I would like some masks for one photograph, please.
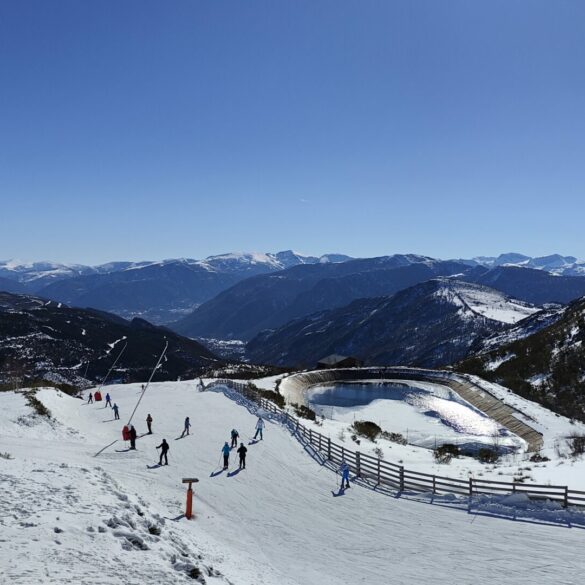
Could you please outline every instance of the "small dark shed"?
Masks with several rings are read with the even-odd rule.
[[[356,367],[360,367],[363,365],[363,361],[357,358],[349,356],[344,356],[336,354],[332,354],[328,356],[321,359],[317,364],[317,369],[339,368]]]

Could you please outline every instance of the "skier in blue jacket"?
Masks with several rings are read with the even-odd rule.
[[[106,402],[104,408],[108,407],[108,406],[112,407],[111,398],[109,394],[110,393],[107,393],[105,399],[106,397]]]
[[[229,457],[231,449],[227,441],[226,441],[221,451],[222,451],[223,455],[224,465],[223,469],[225,470],[228,469],[229,461]]]
[[[341,489],[349,488],[350,486],[349,480],[350,468],[346,461],[342,459],[339,469],[342,477],[341,484]],[[345,482],[345,488],[343,487]]]

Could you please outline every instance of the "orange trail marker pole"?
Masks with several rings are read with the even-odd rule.
[[[192,517],[192,504],[193,496],[192,483],[195,483],[199,481],[197,478],[183,478],[182,483],[188,483],[187,497],[186,502],[186,508],[185,517],[190,520]]]
[[[190,485],[187,491],[186,513],[186,518],[190,520],[192,516],[192,499],[193,493],[192,489]]]

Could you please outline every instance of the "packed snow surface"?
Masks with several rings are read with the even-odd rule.
[[[268,421],[263,441],[250,444],[257,418],[242,402],[219,391],[197,392],[195,382],[153,384],[145,394],[134,420],[139,436],[136,451],[128,451],[120,432],[140,395],[140,384],[107,387],[123,418],[114,422],[111,410],[100,403],[90,404],[51,389],[40,390],[36,397],[52,411],[52,420],[33,414],[22,393],[0,392],[0,450],[12,458],[0,458],[0,475],[3,491],[0,501],[0,560],[2,583],[19,584],[48,583],[137,585],[194,582],[188,575],[196,566],[208,583],[230,583],[237,585],[450,584],[454,583],[575,584],[583,582],[583,515],[507,497],[482,499],[469,509],[452,498],[394,498],[355,483],[341,495],[337,476],[310,456],[310,452],[277,422]],[[235,426],[248,447],[247,468],[239,473],[231,456],[229,473],[220,470],[220,449]],[[201,480],[195,486],[194,521],[182,518],[186,490],[180,479],[195,476]],[[164,437],[170,442],[169,466],[157,467],[157,446]],[[180,440],[184,417],[191,416],[192,434]],[[145,435],[147,413],[154,417],[153,435]]]

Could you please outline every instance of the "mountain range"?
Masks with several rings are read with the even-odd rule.
[[[292,321],[277,329],[262,332],[247,344],[247,356],[252,361],[295,367],[313,367],[318,359],[329,354],[351,355],[360,358],[368,365],[409,365],[427,367],[445,366],[463,359],[477,340],[501,331],[538,312],[539,308],[512,298],[487,287],[450,278],[439,278],[420,283],[389,296],[357,300],[342,308],[320,312]]]
[[[81,307],[90,307],[114,313],[126,318],[140,317],[159,324],[174,321],[224,290],[244,279],[259,274],[277,271],[297,265],[336,262],[341,262],[350,258],[339,254],[332,254],[319,257],[301,255],[291,251],[283,251],[275,254],[235,253],[208,257],[204,260],[174,259],[157,262],[113,262],[97,266],[69,265],[42,262],[36,263],[23,263],[12,261],[0,263],[0,290],[11,292],[30,292],[46,298]]]
[[[93,310],[71,308],[62,304],[27,295],[0,293],[0,382],[5,384],[15,380],[22,386],[27,380],[40,379],[82,385],[88,381],[97,381],[103,378],[125,344],[127,345],[111,377],[129,381],[146,381],[167,341],[170,345],[155,379],[175,379],[179,377],[193,377],[221,362],[212,353],[196,341],[186,338],[137,318],[129,322],[117,316]]]
[[[417,255],[396,255],[376,258],[351,260],[335,264],[300,265],[271,274],[259,275],[240,282],[199,307],[188,316],[170,326],[179,333],[193,337],[204,337],[249,340],[262,330],[279,327],[292,320],[321,310],[341,307],[354,300],[392,294],[410,286],[436,277],[471,272],[473,268],[459,262],[443,261]]]
[[[355,355],[370,365],[451,366],[500,383],[561,413],[585,419],[585,354],[585,280],[578,259],[555,255],[535,259],[518,254],[445,261],[409,253],[356,260],[344,255],[306,256],[287,251],[274,254],[225,254],[201,260],[175,259],[158,262],[114,262],[94,267],[45,263],[0,262],[0,291],[0,320],[0,384],[20,379],[42,378],[79,385],[103,378],[123,344],[129,343],[113,376],[128,381],[146,379],[167,339],[170,349],[156,378],[192,377],[225,362],[193,338],[204,338],[207,345],[230,356],[244,355],[248,361],[291,367],[313,367],[317,360],[331,353]],[[143,316],[154,322],[169,323],[171,329],[150,324]]]
[[[508,294],[538,304],[551,300],[558,302],[567,302],[579,296],[582,288],[578,281],[551,284],[550,275],[573,277],[585,274],[585,263],[572,256],[553,255],[536,257],[513,253],[459,260],[443,261],[410,254],[355,260],[343,254],[329,254],[322,256],[306,256],[289,250],[275,253],[233,253],[211,256],[202,260],[188,259],[171,259],[158,262],[143,261],[139,262],[117,261],[95,266],[41,262],[26,263],[13,260],[0,263],[0,290],[16,293],[30,293],[78,307],[90,307],[114,313],[125,318],[140,317],[157,324],[167,324],[188,335],[250,339],[262,328],[279,326],[286,321],[268,316],[266,320],[249,303],[244,292],[237,290],[230,292],[232,298],[242,294],[254,320],[261,322],[261,326],[241,327],[237,313],[228,319],[229,312],[215,309],[223,303],[217,296],[251,277],[272,274],[300,266],[299,275],[283,274],[286,286],[292,286],[290,294],[278,292],[279,287],[264,283],[260,286],[275,291],[262,293],[266,312],[284,309],[283,319],[292,319],[319,310],[339,307],[361,297],[368,298],[389,294],[428,278],[447,275],[444,271],[432,269],[424,274],[423,264],[447,262],[469,281],[492,286]],[[383,271],[395,261],[397,267],[418,264],[416,269],[404,268],[403,285],[396,274],[387,282],[388,275],[371,269],[378,261]],[[343,277],[323,266],[356,261]],[[541,280],[534,276],[520,270],[531,269],[542,273]],[[533,295],[528,294],[526,282],[532,283]],[[358,274],[361,265],[370,276]],[[203,311],[199,306],[213,300]],[[208,324],[208,320],[216,320],[222,324]],[[513,267],[519,268],[515,281]],[[418,271],[421,276],[408,275]],[[312,286],[304,287],[310,280]]]
[[[566,303],[585,295],[585,277],[557,276],[545,271],[513,266],[499,266],[491,268],[454,261],[444,261],[416,255],[397,255],[386,257],[347,261],[341,264],[327,265],[298,266],[271,274],[260,275],[244,280],[216,296],[170,327],[182,334],[193,337],[250,340],[264,329],[276,329],[295,319],[308,316],[319,311],[343,307],[355,300],[392,295],[406,288],[440,276],[447,276],[471,283],[489,287],[516,299],[537,305],[549,303]]]
[[[561,414],[585,421],[585,297],[573,302],[550,322],[529,335],[516,335],[512,334],[511,338],[503,338],[487,345],[488,350],[480,351],[464,360],[455,367],[460,371],[478,375],[485,379],[497,382],[525,397],[538,402]]]
[[[539,257],[532,257],[517,253],[506,253],[495,257],[484,256],[476,257],[470,260],[463,260],[466,262],[491,268],[499,266],[513,266],[543,270],[557,275],[574,276],[581,276],[585,275],[585,261],[579,260],[573,256],[563,256],[559,254],[555,254]]]

